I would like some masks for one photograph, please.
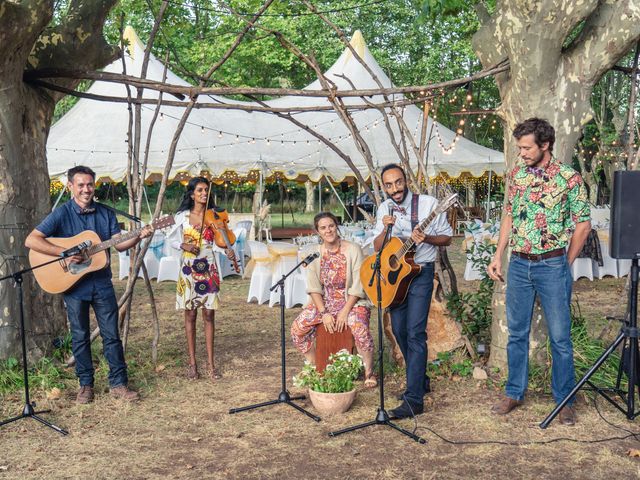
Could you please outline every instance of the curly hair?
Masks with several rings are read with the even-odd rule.
[[[535,142],[540,148],[544,143],[548,143],[548,148],[549,152],[552,152],[555,140],[555,130],[547,120],[538,118],[530,118],[516,125],[513,132],[513,136],[518,140],[526,135],[533,134],[534,136]]]

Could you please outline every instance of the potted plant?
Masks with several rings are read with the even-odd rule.
[[[322,374],[317,371],[314,365],[306,362],[300,374],[292,379],[295,386],[309,388],[309,397],[316,410],[322,414],[344,413],[349,409],[355,398],[356,391],[354,383],[363,368],[362,358],[358,355],[354,355],[344,349],[329,356],[329,363]]]

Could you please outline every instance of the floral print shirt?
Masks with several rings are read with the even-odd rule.
[[[552,159],[545,167],[516,166],[509,174],[509,186],[506,213],[512,216],[512,228],[510,245],[514,251],[533,254],[539,254],[567,246],[577,223],[590,220],[590,207],[588,202],[586,188],[580,174],[568,165],[559,163]]]

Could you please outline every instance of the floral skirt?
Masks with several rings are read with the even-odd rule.
[[[296,348],[303,354],[309,351],[313,345],[316,334],[316,326],[322,323],[322,317],[319,313],[314,305],[311,304],[304,308],[294,321],[291,328],[291,334],[292,340]],[[347,327],[351,330],[355,344],[359,352],[366,352],[373,351],[374,347],[373,339],[369,329],[370,313],[370,308],[360,305],[356,305],[351,310],[347,318]],[[331,314],[338,313],[327,309]]]
[[[192,310],[203,308],[213,310],[218,308],[219,304],[219,289],[220,281],[219,274],[216,267],[214,253],[210,247],[204,246],[198,256],[189,258],[189,254],[183,254],[177,285],[176,296],[176,309],[185,310]]]

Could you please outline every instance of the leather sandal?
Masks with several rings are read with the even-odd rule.
[[[378,380],[374,373],[365,378],[364,383],[364,387],[368,389],[372,389],[377,387],[378,385]]]
[[[207,375],[211,381],[213,381],[218,380],[222,378],[222,375],[219,370],[215,367],[209,367],[207,371]]]
[[[197,380],[199,377],[199,375],[196,364],[190,364],[187,366],[186,373],[186,378],[190,380]]]

